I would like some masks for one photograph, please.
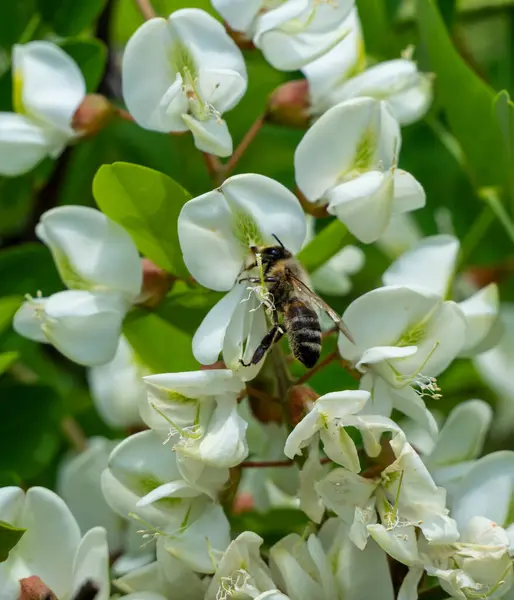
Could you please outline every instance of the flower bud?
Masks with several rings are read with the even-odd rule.
[[[225,29],[227,33],[230,37],[236,44],[241,50],[254,50],[255,48],[254,44],[251,38],[247,37],[245,33],[240,31],[235,30],[230,27],[227,22],[224,22]]]
[[[97,94],[88,94],[79,106],[73,116],[71,125],[74,130],[82,136],[91,137],[100,132],[108,123],[112,117],[115,109],[109,101],[103,95]]]
[[[306,129],[310,121],[310,103],[309,88],[307,80],[303,79],[289,81],[276,88],[269,97],[266,116],[268,121],[274,123],[302,129]]]
[[[153,309],[159,305],[166,295],[175,278],[146,258],[142,258],[141,262],[143,271],[143,281],[141,293],[138,299],[138,304],[143,305],[148,308]]]
[[[287,397],[287,408],[289,421],[291,425],[296,426],[310,410],[310,405],[318,399],[319,395],[308,385],[295,385],[290,388]]]
[[[20,579],[20,593],[19,600],[58,600],[55,595],[38,576],[31,576],[26,578]]]

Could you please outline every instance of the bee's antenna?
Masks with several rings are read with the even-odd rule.
[[[271,234],[276,240],[282,248],[283,249],[285,250],[285,246],[284,245],[281,241],[275,234]]]

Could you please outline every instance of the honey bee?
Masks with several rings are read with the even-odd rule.
[[[353,343],[352,337],[338,314],[307,285],[307,275],[298,262],[277,237],[273,234],[279,245],[270,246],[252,246],[252,262],[243,270],[248,271],[258,267],[262,269],[262,277],[244,277],[238,282],[247,281],[254,284],[267,284],[269,300],[265,302],[271,313],[272,327],[264,337],[248,363],[240,361],[243,366],[249,366],[260,362],[268,350],[287,333],[289,344],[295,357],[308,368],[312,368],[317,362],[320,356],[322,346],[321,325],[315,308],[320,309],[328,315],[344,335]],[[279,314],[283,314],[283,325],[279,319]]]

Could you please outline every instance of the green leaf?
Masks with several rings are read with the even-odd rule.
[[[156,373],[193,370],[199,367],[198,363],[192,353],[192,336],[209,310],[221,296],[221,294],[196,289],[175,292],[162,303],[154,313],[143,309],[136,309],[129,314],[124,324],[124,333],[142,362]]]
[[[0,376],[4,374],[11,365],[16,361],[19,356],[17,352],[5,352],[0,354]]]
[[[23,231],[29,222],[31,216],[31,212],[36,200],[33,190],[33,182],[31,176],[12,178],[0,177],[0,235],[7,237],[18,234]]]
[[[0,296],[18,294],[22,296],[28,293],[35,295],[39,289],[45,297],[63,288],[49,250],[41,244],[34,244],[30,243],[0,251]]]
[[[507,166],[507,172],[510,179],[509,183],[512,199],[514,202],[514,104],[511,100],[507,91],[503,90],[495,97],[493,105],[494,109],[494,113],[499,124],[501,133],[502,134],[505,163]]]
[[[81,1],[73,0],[37,0],[37,4],[40,12],[45,22],[58,34],[62,36],[72,36],[80,33],[91,24],[100,14],[106,4],[107,0],[85,0]]]
[[[0,420],[0,471],[14,471],[22,480],[26,480],[37,475],[51,462],[59,448],[60,442],[60,430],[61,404],[55,392],[50,388],[38,385],[32,386],[8,383],[3,380],[0,389],[0,397],[3,404],[2,408],[9,417]]]
[[[13,317],[15,313],[19,307],[21,303],[21,298],[18,296],[6,296],[0,298],[0,334],[4,332],[10,325]]]
[[[340,250],[349,240],[350,236],[345,225],[336,218],[331,223],[326,226],[319,234],[304,247],[298,255],[298,258],[308,272],[312,272],[321,266]]]
[[[0,46],[10,51],[12,45],[19,41],[24,31],[28,28],[32,20],[38,20],[38,16],[35,12],[35,4],[34,0],[21,0],[9,1],[0,1]]]
[[[190,194],[171,178],[157,171],[137,165],[119,162],[111,165],[103,165],[98,171],[93,181],[93,194],[98,205],[104,213],[124,227],[132,236],[139,250],[147,257],[169,273],[188,278],[188,272],[184,264],[178,238],[177,222],[180,211],[185,202],[191,198]]]
[[[77,63],[83,73],[86,83],[86,88],[88,93],[94,92],[97,88],[101,80],[105,68],[107,53],[105,45],[99,40],[66,40],[60,45]]]
[[[436,88],[440,102],[454,135],[458,140],[466,156],[467,164],[476,186],[502,184],[505,177],[505,164],[503,160],[501,135],[498,124],[492,115],[492,106],[495,93],[465,62],[455,49],[433,0],[417,0],[417,18],[423,48],[427,51],[429,60],[428,68],[436,74]]]
[[[296,533],[300,535],[304,535],[309,524],[309,519],[302,510],[289,508],[277,508],[267,511],[265,515],[256,511],[248,511],[231,516],[231,526],[235,536],[244,531],[252,531],[263,537],[265,544],[268,548],[290,533]]]
[[[0,562],[6,561],[10,552],[20,540],[27,529],[18,528],[0,519]]]

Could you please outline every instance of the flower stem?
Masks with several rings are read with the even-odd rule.
[[[63,432],[73,448],[79,452],[83,452],[87,447],[87,437],[79,424],[72,416],[62,418],[61,425]]]
[[[348,232],[346,227],[339,219],[334,219],[312,240],[304,247],[298,255],[298,258],[306,270],[312,273],[326,262],[347,244],[351,237]]]
[[[488,205],[492,210],[494,214],[503,226],[511,241],[514,243],[514,225],[501,200],[498,194],[498,189],[491,187],[485,187],[478,191],[479,195]]]
[[[148,20],[156,17],[157,15],[151,4],[150,0],[135,0],[136,4],[144,19]]]
[[[297,380],[296,385],[300,385],[304,383],[324,368],[333,362],[337,358],[338,354],[335,350],[328,355],[321,361],[316,364],[313,368],[308,371]]]
[[[489,204],[487,204],[475,220],[463,239],[461,247],[461,251],[459,259],[459,266],[465,265],[474,250],[482,240],[487,231],[494,220],[494,214]]]
[[[238,163],[250,144],[262,127],[265,121],[265,115],[261,114],[254,122],[246,133],[242,140],[239,144],[230,158],[223,168],[223,180],[227,178],[231,175]]]
[[[224,172],[224,166],[217,157],[209,153],[203,152],[202,151],[202,155],[208,174],[212,181],[216,186],[220,185],[224,178],[223,174]]]

